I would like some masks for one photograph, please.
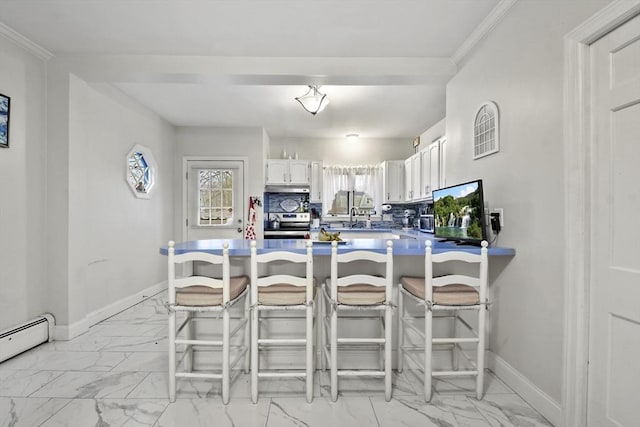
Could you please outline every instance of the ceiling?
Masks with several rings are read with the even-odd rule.
[[[500,5],[498,0],[166,0],[0,0],[0,33],[19,40],[22,36],[70,64],[77,75],[92,83],[109,83],[177,126],[239,126],[264,127],[271,138],[341,138],[350,133],[358,133],[364,138],[414,138],[445,116],[445,83],[456,73],[456,60],[494,9]],[[308,84],[320,84],[330,100],[328,107],[316,116],[307,113],[293,98],[306,92]]]

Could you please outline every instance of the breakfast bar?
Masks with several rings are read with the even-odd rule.
[[[401,275],[424,275],[424,260],[426,241],[432,241],[432,250],[434,254],[451,251],[459,251],[480,254],[480,247],[471,245],[460,245],[453,242],[441,242],[430,234],[421,233],[415,238],[401,238],[387,239],[361,238],[347,239],[339,243],[338,249],[340,253],[362,250],[368,250],[384,254],[386,250],[386,242],[391,239],[393,243],[393,268],[394,282],[397,283]],[[221,255],[224,243],[228,243],[232,274],[247,274],[249,267],[250,247],[252,240],[236,239],[210,239],[181,242],[175,242],[175,253],[202,252]],[[257,239],[256,244],[258,254],[267,252],[286,251],[305,253],[307,240],[301,239]],[[314,275],[320,284],[329,277],[330,267],[331,242],[325,242],[313,241]],[[515,249],[502,247],[488,247],[489,261],[489,281],[498,274],[515,255]],[[167,255],[167,246],[163,246],[160,250],[160,254]],[[356,270],[359,266],[355,263],[352,270]],[[202,274],[207,275],[206,271],[197,270]]]
[[[427,237],[420,239],[393,239],[393,256],[424,256],[425,250],[425,242],[429,239],[432,243],[433,254],[450,251],[461,251],[473,253],[480,253],[479,246],[461,245],[451,242],[441,242],[435,239]],[[236,239],[212,239],[208,240],[199,240],[175,243],[175,254],[198,251],[215,254],[221,254],[224,242],[229,243],[229,256],[234,257],[250,257],[250,240]],[[261,240],[256,240],[258,253],[264,253],[284,250],[293,252],[304,253],[307,240],[291,239],[271,239]],[[347,239],[339,244],[339,252],[346,252],[358,250],[369,250],[384,253],[387,239]],[[313,241],[313,256],[329,256],[331,251],[331,242],[323,242]],[[515,249],[499,247],[488,247],[488,256],[515,256]],[[163,246],[160,250],[161,255],[167,255],[167,247]]]

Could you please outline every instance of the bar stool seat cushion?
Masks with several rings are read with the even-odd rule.
[[[265,305],[285,306],[290,305],[301,305],[306,303],[306,288],[301,286],[296,286],[291,284],[284,283],[280,284],[275,284],[267,286],[262,286],[258,288],[258,300],[260,304]],[[313,283],[313,297],[315,300],[316,288],[315,277]]]
[[[433,288],[433,303],[437,305],[463,306],[470,305],[475,305],[479,304],[479,293],[472,287],[461,284],[452,284]],[[425,299],[425,280],[421,277],[414,277],[402,276],[400,282],[406,290],[415,296],[420,299]]]
[[[176,289],[176,305],[185,306],[212,306],[221,305],[223,297],[221,288],[211,288],[207,286],[197,286],[197,285],[182,289]],[[248,276],[242,276],[230,277],[230,300],[237,298],[246,288],[250,281]]]
[[[384,304],[385,300],[385,288],[381,286],[376,286],[369,284],[354,284],[347,286],[338,286],[337,293],[337,299],[340,304],[359,306],[374,305]]]

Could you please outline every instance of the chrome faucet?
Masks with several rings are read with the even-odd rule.
[[[356,207],[352,207],[350,213],[350,228],[353,228],[357,223],[356,215],[359,215],[360,213],[359,209]]]

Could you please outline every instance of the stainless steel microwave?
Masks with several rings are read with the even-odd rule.
[[[419,230],[422,232],[430,233],[434,233],[435,227],[434,215],[430,214],[424,214],[419,216]]]

